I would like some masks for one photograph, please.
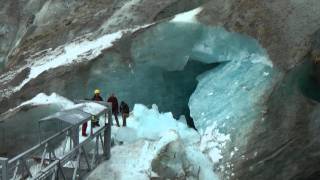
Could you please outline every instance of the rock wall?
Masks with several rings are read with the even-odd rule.
[[[277,1],[241,0],[243,1],[229,0],[225,1],[219,0],[214,0],[205,6],[205,10],[199,16],[199,18],[203,23],[213,25],[220,25],[226,27],[228,30],[243,33],[251,36],[258,40],[263,47],[266,48],[271,59],[276,65],[286,70],[294,67],[297,63],[301,62],[302,58],[309,52],[311,46],[312,36],[319,29],[320,25],[318,19],[320,16],[320,2],[316,0],[306,1],[285,0]]]

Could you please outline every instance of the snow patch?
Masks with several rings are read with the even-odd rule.
[[[78,104],[72,107],[72,108],[76,108],[81,107],[81,110],[87,113],[95,115],[96,114],[97,114],[106,109],[106,107],[100,104],[92,102],[88,102],[84,103]],[[70,109],[69,107],[68,109]]]
[[[100,54],[102,50],[112,46],[112,42],[122,37],[122,30],[114,33],[105,35],[93,41],[86,40],[79,43],[78,42],[74,42],[64,47],[63,51],[54,51],[54,53],[50,55],[46,56],[39,61],[35,62],[31,67],[29,75],[15,90],[19,90],[32,79],[36,78],[38,76],[42,73],[50,69],[51,69],[70,64],[84,61],[83,57],[87,59],[92,59],[96,57]]]
[[[65,110],[69,109],[80,108],[85,112],[91,114],[97,114],[105,109],[106,109],[106,107],[102,105],[93,102],[89,102],[78,104],[76,104],[70,100],[66,98],[55,93],[50,94],[52,95],[47,95],[44,93],[40,93],[31,99],[22,103],[18,106],[12,109],[8,110],[8,112],[11,112],[16,110],[24,106],[31,105],[29,106],[34,106],[47,105],[54,104],[58,106],[60,110]]]
[[[225,147],[226,143],[231,140],[230,137],[230,135],[226,135],[219,132],[215,127],[215,125],[208,127],[203,134],[203,135],[201,139],[200,148],[201,151],[207,153],[213,163],[217,163],[220,161],[219,160],[223,158],[221,150]]]
[[[30,68],[30,72],[27,78],[22,81],[18,86],[14,88],[12,93],[18,91],[31,80],[37,77],[42,73],[48,70],[56,68],[62,66],[72,65],[73,64],[92,60],[100,55],[104,49],[111,47],[115,41],[121,38],[124,33],[133,32],[145,28],[153,24],[146,24],[148,25],[139,26],[135,28],[129,29],[125,29],[109,34],[104,35],[94,40],[89,40],[88,37],[92,34],[88,34],[80,38],[69,44],[65,45],[59,47],[54,50],[45,50],[46,54],[42,56],[38,57],[37,52],[33,57],[32,55],[30,59],[26,60],[29,64],[11,73],[16,74],[26,68]]]
[[[182,13],[179,14],[174,17],[171,21],[171,22],[178,23],[196,23],[198,22],[196,18],[196,15],[200,13],[201,12],[203,8],[201,7],[194,9],[193,10]]]
[[[59,95],[55,93],[53,93],[50,95],[49,96],[43,93],[41,93],[39,94],[30,100],[24,102],[17,107],[15,109],[19,108],[23,106],[29,105],[33,106],[42,105],[55,104],[62,108],[62,109],[66,109],[74,107],[74,103],[68,99]]]

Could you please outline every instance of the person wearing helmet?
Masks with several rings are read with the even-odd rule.
[[[97,101],[103,101],[103,99],[100,95],[100,91],[101,90],[97,89],[94,91],[94,95],[92,99],[90,100]]]
[[[94,101],[103,101],[103,99],[100,95],[100,91],[101,90],[97,89],[94,91],[94,95],[91,100]],[[101,126],[99,125],[99,121],[98,117],[94,116],[92,116],[91,121],[91,125],[93,129],[96,126]],[[86,132],[87,128],[87,122],[85,122],[82,127],[82,136],[87,136]]]
[[[118,120],[118,116],[119,110],[118,101],[115,95],[114,94],[113,92],[112,95],[108,98],[107,102],[111,103],[112,105],[112,113],[114,116],[118,127],[120,127],[119,121]]]

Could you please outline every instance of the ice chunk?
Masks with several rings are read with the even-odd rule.
[[[121,128],[120,128],[116,131],[115,136],[115,140],[119,141],[120,142],[134,142],[138,140],[137,136],[137,132],[136,129],[125,127]]]
[[[160,138],[165,132],[172,130],[177,131],[181,135],[182,139],[185,139],[191,142],[197,141],[199,137],[196,132],[192,129],[188,128],[186,124],[180,122],[174,119],[171,113],[159,113],[157,106],[153,105],[151,109],[149,109],[145,106],[137,103],[134,107],[132,115],[128,119],[128,126],[137,130],[137,136],[141,138],[151,139],[156,140]]]

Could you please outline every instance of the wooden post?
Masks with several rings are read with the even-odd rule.
[[[9,180],[8,173],[8,158],[4,158],[0,157],[1,171],[1,176],[2,180]]]

